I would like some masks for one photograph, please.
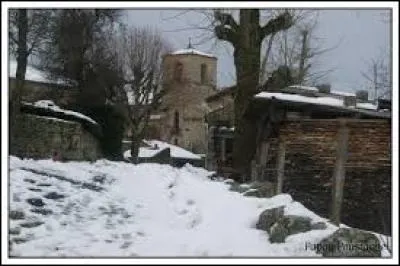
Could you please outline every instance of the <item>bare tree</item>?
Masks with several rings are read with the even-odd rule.
[[[339,42],[331,47],[323,48],[319,38],[315,34],[318,23],[318,11],[305,10],[293,11],[294,21],[295,25],[289,29],[279,32],[275,35],[271,35],[268,41],[265,54],[263,56],[263,62],[260,73],[260,83],[263,84],[271,73],[280,66],[288,67],[292,71],[294,78],[294,82],[300,84],[316,84],[322,79],[326,78],[328,74],[332,72],[332,69],[324,69],[318,66],[318,60],[320,56],[336,48],[341,43]]]
[[[166,91],[161,85],[162,74],[161,65],[162,55],[170,50],[168,44],[160,35],[158,31],[148,28],[141,28],[131,27],[123,34],[123,41],[119,44],[121,48],[119,56],[124,76],[124,85],[119,92],[115,93],[117,101],[122,105],[128,118],[131,131],[131,157],[133,162],[137,163],[138,159],[139,147],[142,140],[149,121],[150,114],[158,108]]]
[[[17,55],[19,43],[18,45],[19,14],[26,11],[27,34],[26,37],[27,55],[37,55],[37,53],[40,49],[44,42],[46,42],[48,35],[49,24],[54,10],[48,9],[11,9],[9,13],[9,19],[10,23],[9,28],[9,42],[11,55]]]
[[[373,100],[376,101],[381,98],[391,99],[392,83],[392,75],[390,57],[388,54],[383,51],[382,50],[380,55],[370,59],[369,62],[366,62],[367,68],[366,70],[361,72],[362,75],[367,83],[367,87],[371,90],[373,96]]]
[[[236,22],[231,14],[219,11],[214,12],[215,21],[218,22],[214,28],[215,34],[219,40],[223,40],[228,42],[234,47],[234,63],[236,67],[236,74],[237,84],[234,99],[234,107],[235,127],[233,157],[233,166],[236,173],[233,177],[236,179],[250,175],[250,169],[251,161],[255,152],[255,148],[256,130],[252,122],[245,118],[245,114],[252,98],[258,90],[259,81],[261,50],[261,46],[263,41],[266,37],[291,27],[293,23],[291,14],[287,10],[272,18],[263,26],[260,25],[260,10],[256,9],[241,9],[239,12],[239,22]]]

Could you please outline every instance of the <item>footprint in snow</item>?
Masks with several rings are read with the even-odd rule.
[[[189,199],[186,201],[187,205],[194,205],[195,203],[195,201],[191,199]]]
[[[174,192],[170,190],[169,192],[168,190],[168,196],[170,200],[171,198],[171,200],[175,198],[175,192]]]
[[[137,231],[136,234],[137,235],[142,237],[146,235],[143,231]]]
[[[133,242],[131,241],[125,241],[120,247],[121,249],[125,249],[132,245]]]
[[[178,210],[177,212],[179,215],[183,215],[188,213],[189,211],[186,209],[180,209],[182,210]]]

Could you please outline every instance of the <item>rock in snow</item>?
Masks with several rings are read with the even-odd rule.
[[[335,233],[328,237],[322,240],[319,244],[321,248],[317,252],[322,254],[325,257],[380,257],[382,248],[379,239],[374,235],[365,231],[351,228],[339,228]]]

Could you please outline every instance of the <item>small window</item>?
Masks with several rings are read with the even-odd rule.
[[[177,111],[175,111],[174,118],[174,128],[176,133],[179,132],[180,127],[179,122],[179,112]]]
[[[175,65],[174,74],[174,80],[180,82],[182,80],[183,64],[179,62]]]
[[[174,145],[178,145],[178,139],[176,138],[174,138]]]
[[[206,80],[207,72],[207,65],[205,64],[201,64],[201,84],[203,84],[207,82]]]

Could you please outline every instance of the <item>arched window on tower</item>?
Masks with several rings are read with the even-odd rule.
[[[207,82],[207,65],[205,64],[201,64],[201,84],[203,84]]]
[[[182,81],[183,65],[182,63],[178,62],[177,62],[174,69],[174,80],[180,82]]]

